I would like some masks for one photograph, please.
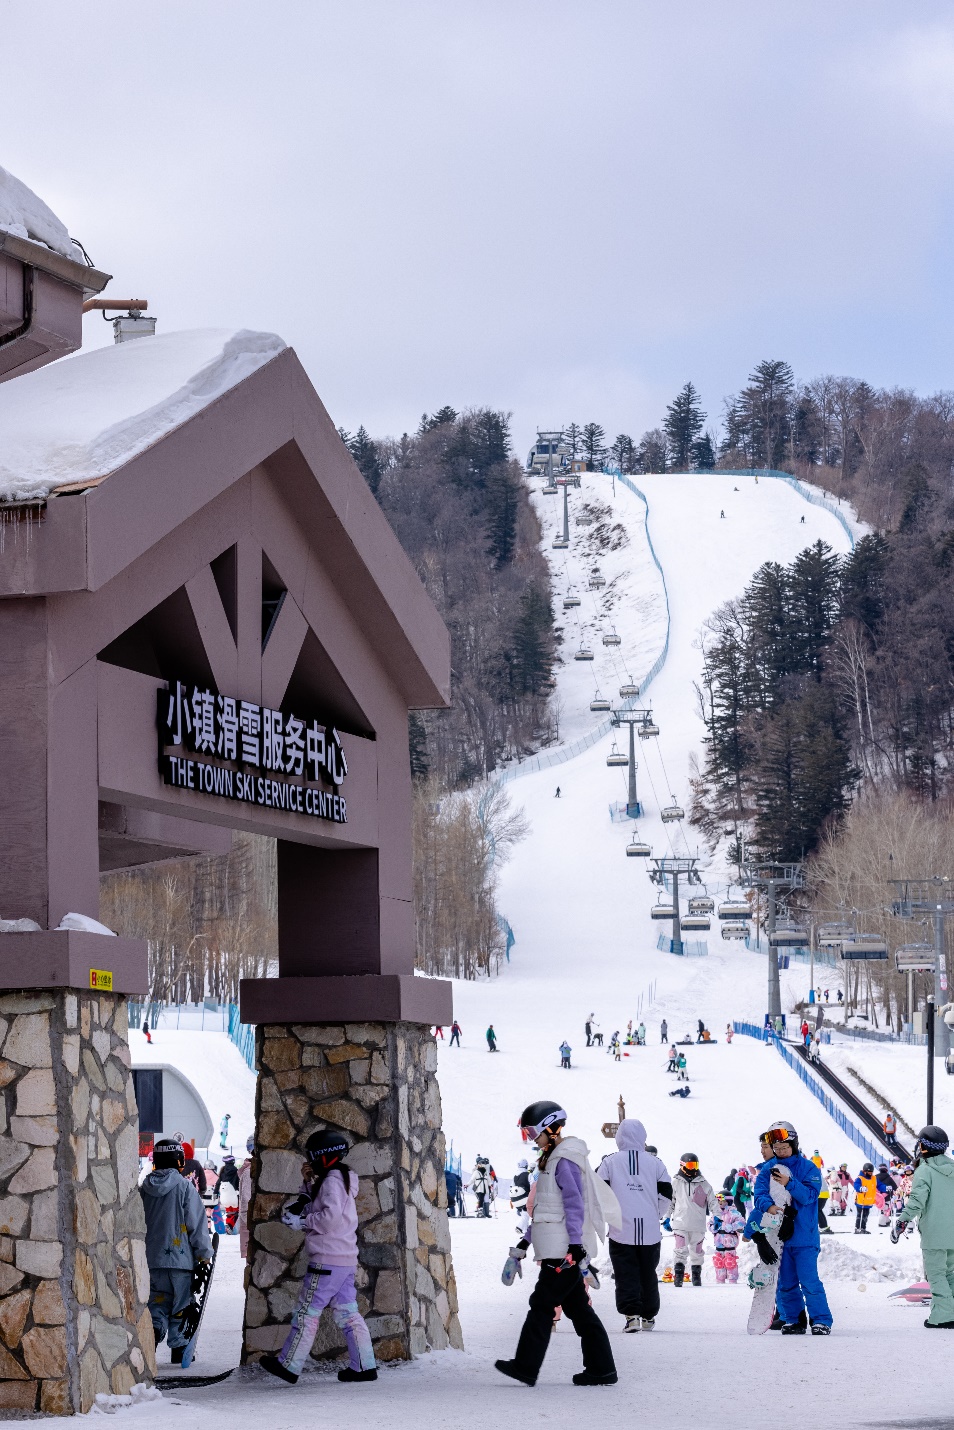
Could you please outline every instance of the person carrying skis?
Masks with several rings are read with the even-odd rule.
[[[924,1324],[928,1328],[954,1329],[954,1161],[946,1154],[949,1144],[947,1133],[937,1125],[927,1125],[919,1132],[915,1150],[915,1169],[909,1192],[891,1240],[897,1241],[909,1222],[917,1221],[925,1272],[932,1293],[931,1310]]]
[[[212,1260],[212,1249],[205,1206],[194,1184],[182,1174],[185,1160],[181,1143],[171,1139],[156,1143],[153,1155],[153,1169],[145,1178],[140,1187],[146,1223],[146,1256],[150,1278],[149,1310],[157,1347],[168,1334],[172,1365],[180,1365],[189,1338],[182,1323],[192,1301],[193,1272],[197,1263]]]
[[[565,1038],[560,1046],[561,1068],[569,1069],[571,1066],[571,1057],[572,1049]]]
[[[618,1378],[607,1332],[591,1305],[584,1282],[584,1273],[605,1237],[607,1212],[612,1220],[620,1216],[615,1197],[592,1173],[587,1146],[580,1138],[562,1136],[568,1114],[555,1102],[542,1101],[529,1105],[520,1116],[519,1126],[541,1150],[530,1232],[534,1256],[540,1266],[539,1278],[529,1300],[529,1308],[513,1359],[495,1361],[497,1371],[532,1387],[539,1377],[548,1346],[556,1308],[560,1306],[580,1338],[584,1369],[572,1377],[574,1386],[614,1385]],[[525,1241],[512,1249],[502,1275],[506,1284],[511,1284],[527,1251]]]
[[[755,1241],[761,1261],[770,1265],[779,1258],[758,1229],[762,1216],[775,1206],[770,1189],[770,1179],[781,1183],[789,1192],[791,1204],[785,1211],[779,1236],[783,1244],[777,1287],[777,1303],[782,1319],[782,1334],[805,1334],[804,1314],[806,1310],[813,1335],[830,1335],[833,1319],[817,1268],[820,1243],[817,1216],[817,1203],[822,1180],[820,1170],[800,1152],[797,1133],[792,1124],[780,1120],[760,1136],[766,1159],[761,1165],[755,1183],[753,1208],[747,1220],[744,1236]]]
[[[709,1227],[713,1234],[715,1247],[713,1262],[717,1284],[738,1283],[738,1262],[737,1249],[740,1237],[745,1225],[745,1219],[737,1210],[728,1194],[724,1192],[717,1194],[718,1209],[713,1213]]]
[[[349,1354],[349,1366],[338,1371],[338,1381],[364,1382],[377,1380],[377,1370],[369,1330],[358,1309],[355,1279],[357,1264],[357,1209],[358,1177],[344,1162],[350,1144],[342,1134],[329,1130],[314,1132],[306,1142],[300,1195],[286,1206],[281,1219],[295,1230],[304,1230],[308,1265],[286,1340],[277,1355],[263,1355],[259,1363],[267,1372],[291,1384],[296,1384],[314,1342],[323,1308],[331,1305],[334,1322],[345,1338]]]
[[[706,1220],[718,1207],[713,1189],[701,1173],[699,1159],[694,1152],[686,1152],[680,1159],[679,1171],[673,1180],[673,1208],[670,1220],[675,1239],[673,1274],[673,1286],[680,1287],[684,1281],[687,1262],[689,1266],[692,1286],[701,1286]]]
[[[488,1047],[488,1051],[492,1053],[497,1051],[496,1035],[492,1023],[488,1028],[486,1034],[486,1039]]]
[[[619,1203],[620,1221],[610,1221],[608,1246],[614,1274],[617,1311],[624,1317],[624,1333],[653,1330],[660,1306],[657,1272],[661,1248],[661,1221],[671,1214],[673,1189],[670,1175],[661,1159],[646,1150],[646,1130],[640,1120],[627,1118],[620,1122],[615,1139],[619,1150],[603,1158],[595,1175],[609,1184]]]
[[[460,1049],[460,1039],[462,1030],[456,1018],[451,1026],[451,1034],[449,1042],[449,1046],[453,1046],[456,1044]]]

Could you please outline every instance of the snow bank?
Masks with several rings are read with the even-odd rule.
[[[0,167],[0,229],[21,238],[32,240],[73,261],[84,261],[82,252],[69,236],[66,226],[34,192],[8,171]]]
[[[244,330],[201,329],[144,338],[66,358],[0,386],[0,500],[42,499],[63,485],[92,480],[112,472],[216,400],[284,350],[286,344],[277,335]]]

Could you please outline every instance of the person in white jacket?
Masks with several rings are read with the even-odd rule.
[[[646,1150],[645,1126],[638,1119],[625,1119],[619,1125],[616,1135],[618,1151],[605,1157],[597,1170],[597,1176],[609,1184],[616,1196],[621,1210],[619,1225],[611,1222],[609,1230],[609,1250],[614,1272],[617,1311],[625,1317],[624,1332],[652,1331],[660,1306],[657,1270],[661,1248],[661,1221],[671,1213],[673,1189],[669,1172],[660,1158]]]
[[[531,1386],[536,1383],[546,1354],[557,1306],[562,1308],[580,1339],[585,1369],[572,1377],[574,1385],[614,1385],[618,1378],[607,1332],[590,1303],[584,1280],[585,1268],[605,1238],[607,1214],[620,1216],[612,1191],[597,1179],[588,1162],[589,1151],[581,1138],[562,1137],[567,1115],[558,1103],[543,1101],[528,1106],[520,1117],[520,1127],[539,1148],[538,1178],[535,1184],[530,1239],[540,1270],[513,1360],[497,1360],[494,1365],[502,1374]],[[506,1284],[513,1284],[508,1269],[512,1260],[519,1275],[519,1261],[526,1253],[525,1241],[512,1250],[504,1275]]]
[[[680,1158],[679,1171],[673,1181],[673,1208],[671,1224],[675,1240],[675,1259],[673,1269],[673,1285],[682,1286],[688,1260],[693,1286],[700,1286],[704,1252],[703,1247],[708,1217],[717,1209],[718,1204],[712,1187],[701,1173],[698,1155],[688,1152]]]

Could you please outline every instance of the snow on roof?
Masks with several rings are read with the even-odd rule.
[[[144,337],[64,359],[0,385],[0,501],[43,499],[61,486],[94,480],[116,470],[278,355],[287,346],[277,335],[244,330],[202,329]]]
[[[66,258],[80,262],[84,261],[82,252],[69,236],[66,226],[35,193],[8,171],[0,167],[0,229],[19,237],[40,243]]]

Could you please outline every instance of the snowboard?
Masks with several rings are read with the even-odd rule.
[[[759,1259],[748,1274],[748,1284],[754,1293],[747,1324],[747,1334],[760,1336],[769,1330],[775,1313],[776,1293],[782,1246],[778,1235],[784,1210],[791,1202],[790,1193],[778,1182],[770,1179],[770,1189],[774,1206],[762,1215],[760,1224],[755,1228],[766,1235],[768,1242],[780,1259],[772,1265],[767,1265]]]
[[[193,1270],[192,1301],[183,1318],[183,1327],[189,1337],[183,1351],[182,1366],[184,1370],[192,1364],[216,1261],[219,1242],[219,1236],[216,1232],[212,1237],[212,1256],[209,1262],[199,1262]]]

